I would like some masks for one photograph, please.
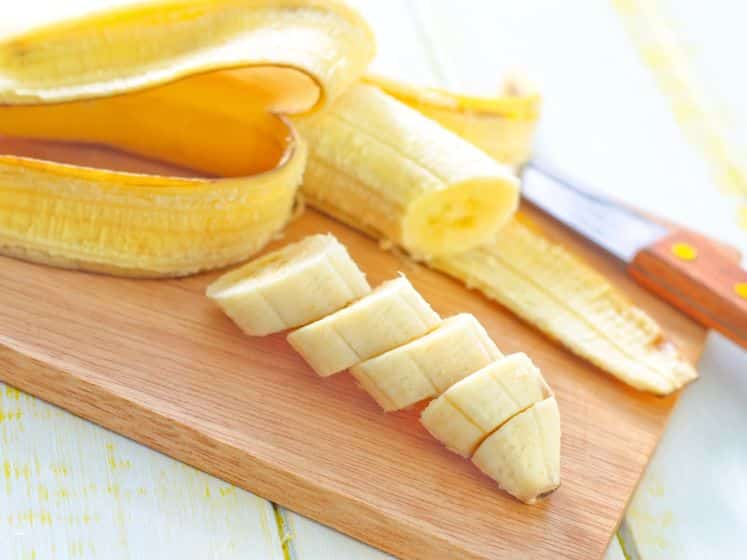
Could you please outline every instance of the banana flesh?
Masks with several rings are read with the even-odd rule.
[[[503,305],[571,350],[626,383],[641,390],[663,395],[671,393],[697,377],[695,370],[665,337],[653,319],[631,303],[590,266],[514,218],[504,225],[491,240],[466,251],[430,255],[425,261],[429,266],[456,278]],[[355,170],[348,169],[344,162],[320,160],[319,151],[326,153],[332,150],[312,147],[302,189],[312,205],[371,235],[388,240],[408,249],[397,230],[396,210],[393,205],[376,212],[367,177],[387,172],[389,179],[379,181],[387,189],[400,184],[399,174],[389,170],[392,155],[366,149],[366,157],[357,160]],[[421,90],[378,78],[367,78],[370,88],[379,87],[474,142],[485,151],[512,164],[522,164],[529,156],[529,142],[521,140],[522,149],[510,156],[502,155],[495,137],[473,133],[452,123],[451,118],[461,119],[482,109],[497,111],[502,104],[501,119],[530,123],[536,119],[538,99],[527,87],[508,84],[506,90],[514,93],[498,100],[479,100],[437,90]],[[380,101],[371,91],[364,94],[345,96],[345,120],[355,123],[367,118],[371,106]],[[376,138],[406,138],[408,120],[378,119]],[[340,124],[319,115],[312,117],[317,137],[340,135]],[[368,140],[352,133],[347,139],[364,144]],[[415,135],[416,125],[409,122],[410,129]],[[417,258],[424,253],[409,251]],[[418,164],[428,161],[419,157]]]
[[[338,311],[334,311],[355,297],[352,285],[360,291],[370,291],[364,277],[341,244],[332,235],[314,235],[257,259],[217,280],[207,292],[246,333],[256,336],[284,330],[290,323],[306,323],[310,317],[324,312],[318,307],[309,307],[301,299],[314,299],[315,293],[332,313],[289,334],[288,341],[322,377],[347,369],[386,411],[398,410],[441,394],[422,411],[421,421],[428,431],[448,448],[469,459],[471,455],[476,465],[516,498],[529,503],[559,486],[560,427],[557,406],[541,373],[524,353],[504,357],[474,315],[463,313],[441,320],[404,276],[385,282],[368,294]],[[299,284],[311,284],[311,293]]]
[[[262,336],[301,326],[313,322],[342,308],[351,302],[370,293],[371,289],[364,275],[349,255],[346,248],[330,234],[320,234],[311,236],[254,260],[243,266],[222,276],[207,288],[207,293],[246,334],[253,336]]]
[[[529,504],[536,503],[537,499],[544,496],[560,486],[560,421],[557,403],[554,397],[550,397],[535,404],[513,417],[499,429],[487,437],[478,448],[472,458],[473,463],[484,473],[497,481],[500,487],[518,499]]]
[[[431,266],[457,278],[495,300],[562,343],[571,350],[635,388],[661,395],[669,394],[697,377],[695,369],[680,356],[672,344],[667,342],[657,323],[618,292],[606,279],[561,247],[548,241],[517,221],[513,221],[503,229],[497,239],[492,243],[465,253],[431,261]]]
[[[319,376],[327,376],[349,368],[358,363],[408,342],[432,330],[440,323],[441,319],[404,276],[383,283],[369,294],[345,308],[290,333],[287,338],[292,347],[301,354]]]
[[[361,76],[374,53],[374,40],[368,25],[353,11],[335,0],[156,0],[149,3],[126,6],[36,29],[0,40],[0,253],[55,265],[139,277],[178,276],[235,263],[258,251],[288,222],[306,161],[306,145],[284,115],[323,108]],[[99,168],[74,161],[48,160],[49,141],[101,144],[176,166],[173,173],[145,173],[145,163],[121,170]],[[17,152],[14,148],[19,138],[39,139],[33,149]]]
[[[481,441],[510,418],[533,404],[550,396],[551,392],[540,372],[525,354],[519,353],[498,360],[456,383],[438,398],[431,402],[421,415],[421,421],[429,432],[451,450],[465,457],[470,457]]]
[[[294,121],[310,146],[309,163],[301,191],[310,204],[355,227],[397,243],[419,259],[462,251],[490,240],[515,212],[518,202],[518,181],[509,170],[470,144],[371,85],[356,84],[326,110]]]
[[[393,411],[408,407],[422,400],[439,395],[460,380],[497,359],[502,355],[483,327],[472,314],[464,313],[443,320],[436,329],[413,341],[351,367],[351,373],[365,390],[370,394],[385,411]]]

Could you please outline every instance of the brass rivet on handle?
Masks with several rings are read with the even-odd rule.
[[[742,298],[746,300],[747,300],[747,282],[739,282],[741,283],[736,283],[734,286],[734,290],[737,295]]]
[[[692,261],[697,258],[698,252],[696,248],[692,245],[688,243],[682,242],[676,242],[671,247],[671,251],[674,256],[682,260],[687,261]]]

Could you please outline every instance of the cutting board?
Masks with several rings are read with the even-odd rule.
[[[469,463],[444,449],[418,423],[419,408],[385,415],[346,372],[324,379],[318,378],[279,336],[248,338],[202,294],[217,272],[179,280],[140,281],[55,269],[0,257],[0,379],[19,388],[182,461],[403,558],[590,559],[602,556],[663,430],[677,397],[659,398],[634,391],[575,356],[499,306],[449,278],[415,264],[398,254],[381,250],[375,242],[314,211],[306,211],[269,250],[313,232],[331,232],[345,244],[374,285],[403,271],[442,316],[467,311],[477,316],[505,354],[520,351],[530,354],[556,392],[562,419],[562,487],[537,506],[525,506],[510,497]],[[689,358],[696,359],[704,343],[705,331],[628,280],[621,266],[548,219],[526,208],[522,211],[547,234],[583,256],[657,319]]]

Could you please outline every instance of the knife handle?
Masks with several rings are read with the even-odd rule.
[[[639,283],[684,312],[704,326],[717,330],[741,346],[747,349],[747,272],[739,266],[740,257],[737,251],[719,244],[706,237],[687,230],[679,229],[638,252],[629,266],[629,272]]]

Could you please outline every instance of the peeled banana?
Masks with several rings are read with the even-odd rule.
[[[310,323],[338,310],[355,300],[369,293],[371,289],[364,275],[349,255],[346,248],[331,235],[317,234],[265,255],[241,267],[222,276],[207,288],[207,295],[219,304],[226,314],[230,316],[244,332],[252,336],[261,336],[278,332]]]
[[[327,376],[349,368],[358,363],[408,342],[434,329],[441,321],[439,316],[413,287],[404,275],[383,283],[367,296],[336,312],[290,333],[287,338],[292,347],[303,357],[320,376]]]
[[[575,352],[621,380],[639,389],[659,394],[671,393],[696,377],[696,371],[665,338],[658,325],[643,311],[633,305],[599,274],[560,246],[551,242],[514,218],[504,225],[491,239],[472,249],[444,254],[425,253],[427,264],[460,280],[502,304]],[[330,146],[320,148],[312,141],[303,189],[312,205],[376,237],[385,239],[408,249],[396,227],[397,219],[387,221],[387,216],[397,216],[394,207],[377,210],[370,193],[371,177],[376,177],[376,184],[396,192],[400,191],[400,173],[391,169],[392,154],[375,149],[356,151],[367,155],[357,160],[354,171],[343,161],[326,159]],[[494,137],[472,133],[455,125],[449,115],[457,119],[467,118],[469,104],[477,110],[481,101],[437,90],[421,90],[371,77],[369,88],[380,87],[475,142],[486,152],[501,157]],[[341,99],[346,122],[359,122],[367,118],[372,105],[385,102],[371,91],[356,94],[354,89]],[[532,122],[536,117],[537,96],[508,96],[502,119]],[[418,130],[418,124],[405,120],[377,119],[376,138],[406,138]],[[315,125],[316,138],[342,136],[342,124],[321,114],[309,118]],[[348,144],[365,146],[370,142],[368,131],[345,129],[345,137]],[[508,163],[521,163],[529,156],[528,143],[522,140],[523,149],[513,153]],[[415,152],[415,163],[422,166],[430,162],[429,153],[438,154],[435,150]],[[409,250],[414,257],[423,257],[425,252]],[[521,91],[515,86],[508,86],[508,90]]]
[[[560,484],[560,445],[561,437],[559,411],[554,397],[550,397],[533,405],[510,419],[500,428],[487,437],[477,449],[472,458],[473,463],[483,472],[498,482],[500,487],[518,499],[531,505],[540,498],[556,489]]]
[[[464,312],[442,321],[404,276],[385,282],[372,292],[339,310],[359,293],[371,291],[362,274],[343,247],[332,235],[314,235],[257,259],[219,278],[207,291],[247,334],[256,336],[284,330],[290,325],[307,323],[312,317],[332,313],[289,334],[288,341],[321,377],[347,369],[386,411],[398,410],[440,394],[421,414],[421,422],[434,437],[464,457],[471,457],[482,470],[519,499],[530,502],[559,485],[560,428],[556,404],[539,370],[524,353],[504,357],[475,317]]]
[[[361,76],[374,53],[374,38],[365,21],[342,3],[332,0],[156,0],[149,3],[118,7],[49,26],[34,28],[31,21],[20,22],[29,31],[0,40],[0,253],[57,265],[132,276],[166,276],[183,275],[240,261],[260,249],[289,219],[306,160],[306,145],[282,115],[323,108]],[[196,179],[142,173],[142,168],[107,170],[43,159],[48,147],[43,141],[19,154],[1,135],[59,141],[103,144],[178,166]]]
[[[353,366],[350,371],[360,384],[377,402],[385,411],[393,411],[408,407],[424,399],[439,395],[458,381],[503,356],[483,327],[472,314],[463,313],[446,319],[432,331],[411,342]]]
[[[371,85],[356,84],[326,110],[310,116],[293,119],[302,135],[310,141],[310,159],[301,190],[310,204],[355,227],[397,243],[419,259],[462,251],[490,240],[515,212],[518,202],[518,181],[510,171],[467,142]]]

